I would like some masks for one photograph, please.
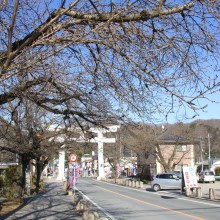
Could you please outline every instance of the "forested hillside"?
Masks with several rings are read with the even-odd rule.
[[[214,158],[220,158],[220,120],[218,119],[214,119],[210,120],[197,120],[189,124],[190,129],[193,133],[194,137],[201,138],[202,144],[202,148],[206,157],[208,156],[209,147],[210,145],[211,157]]]

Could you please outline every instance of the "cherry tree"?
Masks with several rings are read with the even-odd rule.
[[[62,115],[76,121],[80,119],[95,124],[100,124],[104,121],[124,120],[131,118],[136,120],[140,118],[149,121],[154,121],[156,117],[166,116],[179,108],[192,109],[195,113],[200,109],[205,109],[197,100],[205,98],[209,99],[209,95],[219,91],[219,2],[215,0],[206,0],[202,1],[192,0],[153,0],[147,1],[143,0],[105,1],[92,0],[84,1],[79,0],[71,1],[63,0],[59,2],[50,0],[40,1],[18,0],[14,1],[2,1],[0,7],[1,14],[0,27],[1,31],[0,72],[1,87],[0,104],[2,106],[17,99],[22,101],[24,97],[40,107],[57,115]]]

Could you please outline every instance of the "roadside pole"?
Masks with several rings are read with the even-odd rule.
[[[183,169],[183,164],[181,167],[181,178],[182,176],[181,181],[181,193],[182,195],[184,191],[184,187],[185,183]]]
[[[78,156],[75,154],[70,154],[69,159],[69,161],[73,163],[73,192],[75,196],[75,186],[76,178],[75,180],[76,176],[75,173],[76,175],[76,163],[78,159]]]
[[[76,162],[74,162],[73,165],[73,193],[75,197],[75,187],[76,179],[75,179],[76,177],[75,173],[76,175]]]
[[[210,140],[210,136],[208,132],[208,161],[209,171],[211,167],[211,153]]]

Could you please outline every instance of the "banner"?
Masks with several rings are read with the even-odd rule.
[[[80,175],[80,171],[81,165],[79,164],[74,163],[73,166],[73,168],[71,172],[70,173],[70,182],[69,180],[70,188],[76,187],[75,186],[75,184]]]

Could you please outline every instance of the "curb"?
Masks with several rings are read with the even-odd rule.
[[[76,208],[76,209],[80,214],[82,216],[83,220],[92,220],[90,219],[99,220],[108,220],[108,218],[101,216],[100,215],[97,211],[95,211],[90,202],[86,199],[84,197],[81,192],[77,190],[75,193],[75,195],[72,195],[72,191],[70,190],[69,189],[68,194],[69,196],[73,196],[73,203]]]

